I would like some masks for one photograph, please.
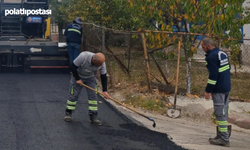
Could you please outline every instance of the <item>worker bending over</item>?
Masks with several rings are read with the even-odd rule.
[[[96,85],[97,85],[96,80],[97,71],[99,70],[100,71],[102,87],[103,89],[103,94],[105,98],[109,98],[109,95],[107,91],[107,80],[106,71],[105,56],[101,53],[94,53],[85,51],[80,53],[78,57],[75,59],[71,65],[71,71],[72,73],[70,81],[68,100],[67,98],[66,112],[65,121],[72,121],[72,113],[75,109],[78,98],[81,91],[83,87],[82,85],[83,83],[92,88],[95,89]],[[86,89],[88,98],[88,102],[89,114],[91,123],[98,125],[101,125],[101,121],[97,119],[98,109],[97,97],[96,92],[87,88]]]

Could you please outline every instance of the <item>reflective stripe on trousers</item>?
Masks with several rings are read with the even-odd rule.
[[[85,88],[87,93],[88,102],[89,106],[88,107],[90,116],[92,114],[96,114],[97,116],[98,108],[97,101],[97,97],[96,92],[91,90],[76,83],[75,79],[71,74],[71,78],[69,87],[69,91],[67,104],[66,108],[71,110],[75,110],[75,106],[78,100],[79,95],[82,90],[82,88]],[[96,89],[96,77],[92,77],[90,78],[82,78],[83,83],[90,87],[94,89]]]
[[[228,114],[229,109],[228,108],[229,94],[228,92],[226,93],[212,93],[212,97],[214,106],[214,114],[216,117],[216,119],[218,126],[219,133],[218,133],[223,139],[227,141],[229,140],[229,136],[227,127],[228,121]]]

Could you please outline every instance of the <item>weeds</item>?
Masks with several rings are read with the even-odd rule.
[[[138,84],[142,86],[147,85],[147,78],[146,65],[143,59],[143,54],[138,52],[133,54],[132,56],[136,56],[137,59],[131,59],[130,66],[130,72],[131,78],[126,73],[122,72],[120,68],[114,60],[111,60],[110,66],[112,79],[114,83]],[[192,62],[191,71],[191,94],[201,96],[203,96],[206,85],[207,84],[208,74],[207,68],[205,67],[205,63]],[[237,76],[233,74],[231,76],[231,85],[232,83],[231,89],[230,96],[234,97],[235,96],[245,99],[249,99],[250,95],[249,91],[250,87],[250,81],[249,74],[245,73],[237,73]],[[157,61],[163,70],[164,74],[165,74],[168,81],[173,88],[175,86],[176,72],[176,61],[171,59],[171,60],[158,60]],[[180,61],[179,83],[178,87],[183,89],[187,89],[187,82],[186,67],[187,63],[184,61]],[[166,84],[158,69],[154,62],[151,59],[150,64],[150,71],[151,75],[150,77],[152,82],[159,82]],[[125,65],[127,63],[126,59],[123,59]],[[172,94],[171,92],[166,94]],[[125,56],[120,56],[123,58]]]
[[[130,105],[132,106],[141,107],[143,109],[153,111],[160,113],[161,113],[161,114],[166,112],[166,107],[164,102],[157,99],[156,99],[149,97],[139,95],[137,96],[126,95],[126,99],[125,103]]]

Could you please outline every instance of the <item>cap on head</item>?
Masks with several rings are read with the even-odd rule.
[[[73,21],[79,24],[83,24],[83,23],[80,17],[75,17],[77,18]]]

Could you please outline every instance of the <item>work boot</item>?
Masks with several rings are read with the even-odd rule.
[[[210,144],[214,145],[218,145],[228,147],[230,147],[230,142],[228,141],[226,141],[219,137],[220,138],[215,139],[214,137],[214,139],[210,138],[209,140]]]
[[[218,129],[218,125],[216,129],[216,134],[217,134],[215,138],[209,138],[209,142],[211,140],[215,140],[219,138],[220,138]]]
[[[90,119],[91,123],[97,125],[101,125],[102,124],[100,120],[97,119],[97,115],[90,115]]]
[[[66,110],[65,114],[66,113],[64,120],[67,122],[71,122],[72,120],[72,111],[70,110]]]
[[[209,138],[209,140],[213,140],[212,139],[214,140],[220,138],[218,129],[218,125],[217,128],[216,134],[217,132],[217,134],[215,138]],[[231,125],[228,125],[228,132],[230,138],[231,135]]]

